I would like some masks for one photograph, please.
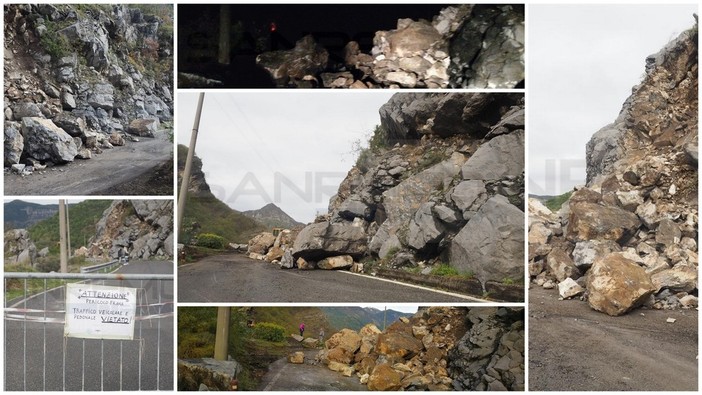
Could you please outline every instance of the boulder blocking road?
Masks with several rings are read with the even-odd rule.
[[[347,272],[324,270],[315,270],[301,271],[296,269],[286,270],[280,269],[278,265],[252,259],[240,254],[225,254],[205,258],[195,263],[184,265],[178,268],[178,302],[263,302],[280,303],[303,302],[378,302],[389,303],[444,302],[478,302],[482,300],[465,296],[394,282],[380,280],[369,276],[354,275]]]
[[[76,160],[68,164],[45,169],[26,176],[22,176],[15,174],[6,174],[4,178],[4,190],[6,195],[98,195],[117,185],[126,183],[141,176],[168,161],[173,161],[173,143],[169,142],[165,132],[160,132],[153,138],[141,138],[139,142],[128,142],[125,146],[108,149],[88,160]]]
[[[698,312],[694,310],[659,310],[637,309],[623,316],[613,317],[594,311],[584,302],[577,300],[559,300],[556,291],[533,287],[529,294],[529,390],[535,391],[696,391],[698,387]],[[667,318],[675,318],[675,323],[666,323]]]

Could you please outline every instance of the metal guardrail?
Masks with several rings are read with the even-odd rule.
[[[4,361],[4,390],[79,391],[134,390],[173,390],[173,352],[172,347],[174,299],[173,290],[174,274],[59,273],[9,273],[4,273],[5,282],[4,335],[5,348]],[[137,307],[134,340],[81,339],[64,337],[63,330],[65,315],[65,284],[71,281],[83,281],[106,285],[128,286],[138,289]],[[12,301],[8,300],[8,290],[22,288],[23,294]]]
[[[103,269],[107,269],[115,265],[120,263],[119,259],[105,263],[103,263],[90,266],[81,267],[80,273],[89,273],[97,271]]]
[[[175,278],[173,274],[126,274],[104,273],[53,273],[29,272],[25,273],[15,272],[4,272],[4,278],[9,279],[47,279],[88,280],[148,280],[171,281]]]

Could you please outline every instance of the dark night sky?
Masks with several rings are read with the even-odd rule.
[[[315,5],[273,4],[269,5],[251,4],[232,4],[230,9],[232,24],[241,21],[248,41],[241,45],[246,48],[233,48],[232,67],[239,68],[238,74],[246,73],[252,78],[257,71],[250,64],[255,58],[255,50],[251,48],[254,39],[268,36],[266,50],[291,48],[295,42],[307,34],[312,34],[316,40],[330,52],[331,61],[340,62],[343,47],[350,40],[358,41],[363,52],[370,52],[375,31],[395,29],[399,18],[424,19],[430,20],[446,5],[436,4],[426,5],[422,4],[402,5],[389,4]],[[179,47],[182,54],[187,50],[187,46],[208,45],[216,47],[220,4],[179,4],[178,9]],[[179,63],[183,71],[189,70],[204,73],[203,65],[194,65],[192,60],[185,59]],[[272,35],[268,32],[272,21],[276,26],[276,32]],[[226,75],[219,78],[227,79]]]

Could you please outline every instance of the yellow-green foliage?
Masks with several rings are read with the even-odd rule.
[[[282,342],[285,338],[285,330],[282,326],[272,323],[265,322],[255,323],[253,334],[255,338],[268,341],[275,342]]]
[[[214,345],[216,329],[216,322],[217,308],[213,307],[180,307],[178,310],[178,358],[195,358],[212,357],[214,354]]]
[[[222,249],[225,245],[225,241],[223,237],[214,234],[208,233],[204,233],[197,236],[197,245],[200,246],[209,248],[214,249]]]

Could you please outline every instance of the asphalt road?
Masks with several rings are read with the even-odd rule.
[[[113,186],[127,182],[153,170],[163,163],[172,159],[173,143],[169,142],[167,132],[159,132],[155,138],[140,138],[140,142],[128,142],[123,146],[105,150],[100,154],[96,154],[89,160],[76,160],[68,164],[45,169],[27,176],[6,173],[4,177],[4,187],[5,195],[98,195]]]
[[[159,318],[136,320],[134,341],[64,338],[62,322],[25,321],[5,318],[5,390],[51,391],[150,390],[173,390],[173,316]],[[149,315],[173,312],[173,285],[171,281],[95,281],[96,284],[142,288],[137,309],[137,318]],[[47,314],[48,318],[62,321],[64,317],[64,307],[64,287],[59,287],[33,297],[15,303],[10,307],[53,311]],[[134,262],[119,269],[118,273],[168,274],[173,272],[173,262]],[[31,317],[43,318],[43,313],[32,313]],[[172,302],[161,306],[154,304]]]
[[[335,372],[322,365],[298,364],[289,363],[286,358],[281,358],[270,365],[266,374],[263,378],[259,387],[258,391],[368,391],[367,387],[360,383],[359,379],[355,374],[350,377],[344,377],[341,373]],[[320,350],[304,350],[306,361],[313,360]]]
[[[241,254],[225,254],[205,258],[195,263],[178,267],[178,302],[260,302],[283,303],[306,302],[399,303],[438,302],[473,302],[481,300],[395,282],[385,281],[368,276],[362,276],[340,271],[317,270],[301,271],[296,269],[284,270],[275,264],[251,259]]]
[[[558,293],[554,290],[545,290],[540,287],[531,287],[529,294],[529,390],[534,391],[698,391],[698,312],[694,310],[669,311],[638,309],[618,318],[594,311],[584,302],[577,300],[558,300]],[[667,318],[675,318],[675,323],[666,323]]]

